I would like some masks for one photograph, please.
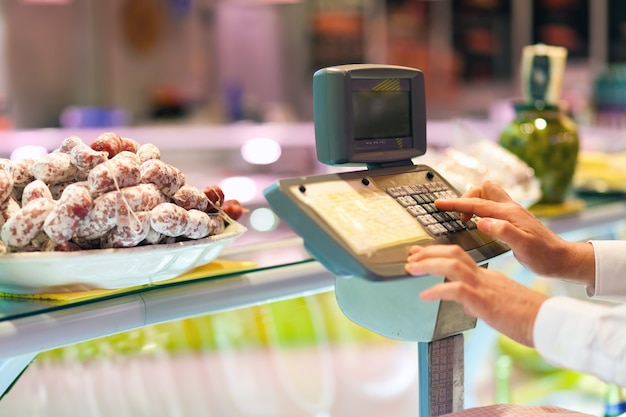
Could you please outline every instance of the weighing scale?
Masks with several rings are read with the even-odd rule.
[[[464,395],[464,331],[475,328],[476,319],[465,314],[461,305],[447,301],[426,302],[419,299],[420,292],[446,279],[439,276],[408,276],[404,269],[411,245],[458,244],[480,265],[486,267],[489,260],[510,250],[506,245],[480,232],[473,220],[463,223],[457,214],[441,212],[434,206],[434,199],[455,197],[461,194],[430,166],[413,164],[413,159],[426,153],[426,110],[423,72],[413,68],[385,65],[356,64],[323,68],[313,76],[314,120],[317,159],[330,166],[355,167],[353,171],[280,180],[265,189],[264,194],[272,209],[300,236],[311,255],[336,276],[335,291],[339,306],[349,319],[370,330],[392,339],[418,342],[420,417],[438,416],[463,409]]]

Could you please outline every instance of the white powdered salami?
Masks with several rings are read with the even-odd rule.
[[[148,143],[149,144],[142,144],[136,152],[142,163],[150,159],[161,159],[161,155],[160,150],[156,145]]]
[[[48,236],[56,243],[64,243],[70,240],[81,222],[88,214],[93,207],[93,203],[90,191],[83,183],[76,183],[66,187],[56,205],[55,209],[49,214],[44,223],[43,229]]]
[[[166,236],[173,237],[181,236],[186,230],[189,218],[187,210],[173,203],[162,203],[153,208],[150,213],[150,221],[152,229]]]
[[[185,232],[182,234],[186,237],[192,239],[198,239],[203,238],[209,235],[213,228],[212,221],[210,217],[206,212],[195,209],[188,210],[188,223]]]
[[[53,200],[45,198],[39,198],[30,202],[7,220],[0,231],[0,236],[2,240],[7,246],[22,247],[30,243],[42,229],[47,216],[53,211],[57,203]]]
[[[160,189],[162,193],[169,197],[173,196],[185,183],[185,176],[180,170],[172,165],[166,163],[159,159],[151,159],[141,163],[141,182],[146,183],[153,183]]]
[[[29,158],[19,160],[15,161],[11,161],[9,167],[9,171],[12,175],[13,181],[15,187],[23,187],[35,179],[32,172],[32,168],[36,160]]]
[[[73,148],[78,145],[83,144],[84,144],[83,140],[78,136],[72,135],[74,136],[69,136],[64,139],[61,144],[58,150],[58,152],[66,153],[70,153]]]
[[[112,230],[103,237],[102,242],[102,248],[115,248],[134,247],[144,240],[150,231],[150,216],[149,212],[141,211],[143,212],[134,212],[128,224],[115,226]]]
[[[91,190],[94,194],[99,194],[118,189],[139,184],[141,179],[141,175],[140,166],[136,159],[121,153],[121,154],[109,160],[94,167],[88,174],[87,181]]]
[[[188,210],[195,209],[203,211],[206,211],[209,203],[209,199],[203,191],[196,187],[186,184],[181,186],[172,197],[173,202],[182,207]]]
[[[83,143],[81,143],[73,147],[70,152],[71,162],[79,171],[86,173],[99,164],[108,161],[108,154],[103,151],[98,151],[94,150],[89,146]]]
[[[37,160],[33,163],[32,170],[33,177],[42,181],[47,184],[58,184],[75,178],[78,170],[71,162],[70,154],[58,152],[53,152]]]
[[[13,179],[12,175],[8,172],[4,170],[0,170],[0,203],[6,200],[12,195],[13,189]]]
[[[24,189],[22,193],[21,200],[21,205],[24,206],[28,204],[31,201],[35,199],[44,197],[45,198],[53,199],[52,194],[48,185],[41,180],[35,180],[28,184]]]
[[[75,232],[76,236],[82,240],[88,241],[101,238],[116,225],[117,221],[118,197],[118,192],[111,192],[98,196],[93,202],[93,206],[87,215],[82,219]]]

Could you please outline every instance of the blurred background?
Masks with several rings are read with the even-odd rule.
[[[499,101],[518,96],[518,70],[522,46],[539,42],[568,47],[569,57],[563,97],[582,123],[601,123],[603,114],[620,108],[621,103],[606,92],[608,84],[619,87],[623,73],[619,65],[626,59],[626,10],[618,0],[248,0],[4,0],[0,5],[0,102],[7,124],[17,128],[34,128],[81,125],[141,125],[168,122],[199,124],[227,123],[243,119],[257,121],[306,121],[312,119],[311,78],[314,71],[325,66],[358,62],[400,64],[420,68],[426,73],[428,116],[432,119],[463,115],[487,117]]]
[[[425,72],[429,153],[449,147],[495,139],[513,115],[510,103],[520,95],[519,68],[522,46],[540,42],[567,47],[569,54],[560,98],[581,129],[582,149],[603,151],[602,159],[593,159],[593,175],[614,186],[607,191],[621,200],[626,192],[626,157],[623,130],[626,121],[626,8],[621,0],[0,0],[0,157],[9,157],[16,148],[32,145],[43,153],[53,150],[66,136],[77,134],[87,141],[110,129],[143,143],[152,142],[161,149],[162,159],[184,170],[188,183],[200,187],[220,183],[227,197],[239,199],[250,211],[240,221],[249,229],[237,245],[273,241],[293,234],[269,210],[261,191],[278,178],[325,173],[331,169],[316,161],[312,117],[312,74],[321,67],[350,63],[398,64],[418,68]],[[417,365],[415,344],[387,340],[353,324],[341,312],[332,292],[293,295],[293,299],[165,323],[41,353],[0,403],[0,416],[320,416],[417,415]],[[594,378],[552,367],[535,354],[479,324],[466,338],[466,407],[504,402],[523,404],[552,404],[602,416],[607,386]],[[534,277],[509,256],[489,265],[546,292],[584,297],[584,293]],[[626,237],[626,225],[623,221],[579,231],[573,221],[570,239]]]

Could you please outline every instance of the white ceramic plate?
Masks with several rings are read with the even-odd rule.
[[[0,292],[15,294],[33,294],[83,291],[97,289],[118,289],[154,283],[176,277],[196,267],[213,261],[233,241],[248,229],[234,221],[226,229],[224,233],[206,238],[170,244],[139,246],[132,248],[89,250],[72,252],[35,252],[0,255]]]

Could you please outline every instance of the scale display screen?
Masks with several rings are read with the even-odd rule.
[[[371,165],[399,161],[407,161],[414,157],[425,154],[426,143],[426,122],[423,74],[418,70],[406,67],[359,64],[327,68],[319,71],[314,76],[314,120],[318,161],[329,165],[360,164]]]
[[[408,91],[390,92],[364,91],[356,91],[352,93],[352,102],[354,126],[354,138],[358,141],[392,138],[410,138],[411,134],[410,105],[410,95]]]

